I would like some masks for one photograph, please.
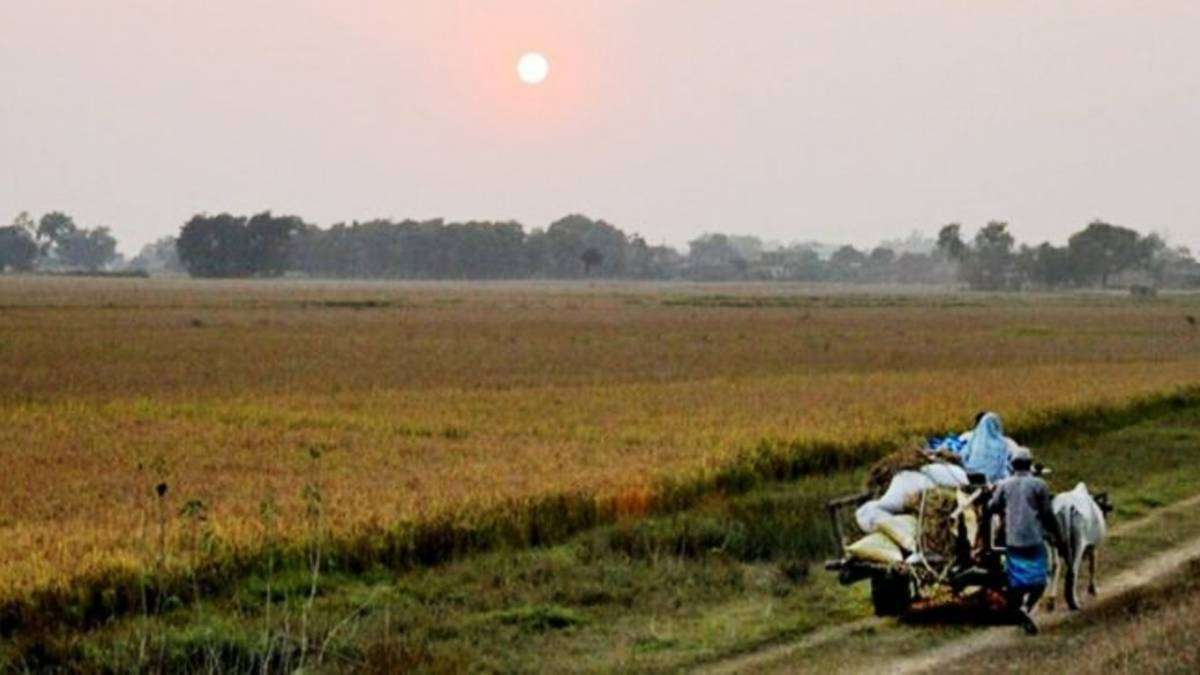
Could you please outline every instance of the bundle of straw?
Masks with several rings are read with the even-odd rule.
[[[918,517],[920,529],[920,549],[927,557],[938,556],[947,561],[954,560],[958,529],[957,518],[953,516],[958,506],[957,491],[950,488],[936,488],[928,490],[924,493]]]
[[[875,462],[868,470],[867,488],[875,498],[886,492],[896,474],[905,471],[915,471],[931,463],[942,462],[961,465],[961,459],[956,455],[945,450],[932,453],[925,449],[922,441],[919,446],[916,442],[911,446],[892,453]]]

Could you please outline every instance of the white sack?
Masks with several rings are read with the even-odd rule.
[[[878,531],[891,539],[904,551],[915,551],[918,528],[918,522],[915,516],[907,514],[890,517],[878,522]]]
[[[924,491],[936,486],[935,482],[930,478],[922,473],[915,471],[902,471],[895,475],[886,493],[878,500],[880,508],[892,514],[899,514],[905,511],[910,502],[915,501]]]
[[[881,508],[879,504],[879,500],[873,500],[865,503],[856,510],[855,516],[856,522],[863,533],[872,533],[876,531],[880,522],[889,518],[893,517],[893,514]]]
[[[937,486],[942,487],[954,488],[963,487],[969,484],[969,480],[966,471],[961,467],[950,463],[938,462],[929,464],[921,468],[920,472],[934,482]]]
[[[904,555],[898,546],[884,534],[876,533],[865,537],[847,547],[847,552],[851,557],[866,561],[890,564],[901,563],[904,559]]]

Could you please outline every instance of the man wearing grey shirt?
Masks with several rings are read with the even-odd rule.
[[[1031,474],[1032,458],[1027,449],[1021,448],[1012,455],[1013,475],[996,484],[988,509],[989,514],[1003,514],[1005,523],[1006,569],[1008,580],[1008,606],[1012,621],[1031,635],[1039,631],[1028,612],[1034,608],[1046,589],[1048,571],[1047,538],[1061,550],[1063,539],[1052,510],[1052,496],[1046,482]]]

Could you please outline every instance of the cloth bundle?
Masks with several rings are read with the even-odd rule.
[[[967,439],[959,435],[949,435],[942,437],[933,437],[927,440],[930,450],[934,452],[945,451],[961,456],[965,450],[967,445]]]

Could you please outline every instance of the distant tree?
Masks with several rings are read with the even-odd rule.
[[[44,215],[40,219],[36,233],[36,237],[41,244],[43,255],[47,254],[52,246],[56,245],[65,238],[75,233],[78,229],[73,219],[64,213],[60,212],[52,212]]]
[[[1110,277],[1120,272],[1148,262],[1152,255],[1152,247],[1140,242],[1138,233],[1134,230],[1094,220],[1083,230],[1072,235],[1067,242],[1073,267],[1083,282],[1099,282],[1101,287],[1107,287]]]
[[[833,280],[842,281],[855,281],[861,278],[869,260],[868,255],[850,245],[845,245],[834,251],[829,260],[829,271]]]
[[[747,267],[745,258],[726,234],[710,233],[701,236],[689,242],[688,265],[691,278],[706,280],[717,280],[743,277]]]
[[[603,220],[593,220],[584,215],[572,214],[556,221],[548,226],[539,245],[542,249],[545,267],[542,271],[544,276],[563,278],[577,277],[590,271],[583,262],[582,256],[587,249],[593,248],[601,254],[601,261],[594,272],[602,276],[623,276],[626,270],[626,256],[628,248],[628,240],[624,232]]]
[[[409,220],[398,222],[378,220],[365,223],[337,224],[326,230],[302,223],[296,218],[286,247],[288,267],[314,276],[437,279],[483,279],[526,278],[535,269],[551,266],[544,233],[537,231],[527,237],[521,224],[514,222],[475,221],[463,223],[447,223],[439,219],[421,222]],[[571,272],[577,276],[580,260],[572,260]]]
[[[192,276],[217,277],[277,276],[283,274],[293,262],[296,249],[292,240],[294,236],[315,234],[296,216],[274,216],[267,211],[248,218],[224,214],[215,216],[197,215],[184,225],[176,242],[176,248],[180,261]],[[380,256],[390,264],[393,257],[391,247],[363,241],[364,245],[353,252]]]
[[[643,279],[654,278],[653,260],[651,256],[651,248],[641,235],[635,233],[627,237],[628,244],[627,251],[626,270],[630,277]]]
[[[25,231],[31,238],[36,239],[37,235],[38,225],[36,221],[32,218],[28,212],[23,211],[16,216],[13,221],[12,226]]]
[[[960,272],[971,287],[977,290],[998,290],[1014,286],[1018,278],[1013,251],[1015,240],[1007,230],[1007,222],[992,221],[978,231],[973,241],[973,246],[960,254]]]
[[[1166,268],[1180,259],[1177,255],[1179,249],[1173,249],[1157,234],[1152,233],[1139,239],[1135,265],[1148,273],[1156,285],[1162,285],[1166,274]],[[1184,251],[1190,258],[1190,253],[1184,247]]]
[[[409,220],[397,223],[387,220],[374,220],[364,223],[354,223],[344,233],[350,258],[347,263],[352,271],[350,275],[361,277],[430,278],[446,274],[453,253],[446,249],[448,238],[441,236],[445,223],[439,219],[421,222]]]
[[[895,272],[893,268],[896,261],[896,254],[892,249],[880,246],[872,250],[868,258],[866,268],[866,275],[872,281],[881,282],[892,280]]]
[[[1036,247],[1022,246],[1016,257],[1016,265],[1024,278],[1037,287],[1046,288],[1057,288],[1069,285],[1074,277],[1069,251],[1064,247],[1056,247],[1047,242]]]
[[[627,272],[632,278],[649,279],[666,279],[676,275],[684,265],[684,258],[672,248],[664,245],[654,246],[648,245],[644,238],[635,234],[629,238]]]
[[[967,245],[962,241],[961,230],[961,225],[956,223],[951,223],[941,228],[939,232],[936,245],[936,249],[947,259],[953,261],[961,261],[967,252]]]
[[[882,267],[888,267],[893,264],[896,258],[895,251],[889,248],[880,246],[873,249],[869,256],[869,261],[872,265],[876,265]]]
[[[139,253],[128,265],[131,269],[149,272],[180,272],[184,270],[179,258],[176,245],[176,238],[172,236],[165,236],[144,246]]]
[[[251,217],[246,224],[246,253],[252,273],[261,276],[281,276],[287,269],[291,251],[290,240],[293,235],[304,229],[304,223],[300,218],[293,216],[274,216],[268,211]]]
[[[554,256],[549,238],[544,228],[534,228],[525,239],[524,249],[527,266],[533,276],[543,278],[552,276],[551,271],[555,266]]]
[[[901,283],[910,284],[929,284],[947,281],[953,279],[952,268],[948,268],[948,264],[937,255],[933,253],[924,253],[904,252],[896,259],[893,265],[895,279]]]
[[[81,269],[94,271],[104,267],[118,259],[116,250],[117,242],[107,227],[88,229],[79,228],[70,216],[61,212],[51,212],[42,216],[38,223],[34,234],[39,244],[40,254],[53,266]],[[26,229],[31,226],[27,219],[21,226]]]
[[[581,254],[580,258],[584,265],[585,275],[590,275],[594,269],[599,268],[604,259],[603,255],[597,248],[589,247]]]
[[[0,273],[6,270],[21,271],[27,271],[32,270],[37,259],[39,251],[36,241],[24,222],[19,217],[13,225],[0,227]]]
[[[743,260],[749,263],[756,262],[761,259],[764,253],[764,244],[758,237],[743,235],[727,235],[728,242],[737,252],[739,257]]]
[[[1181,288],[1194,288],[1200,285],[1200,264],[1193,258],[1189,249],[1183,246],[1171,247],[1163,246],[1155,255],[1149,266],[1149,270],[1156,286],[1163,286]]]
[[[246,227],[246,219],[228,214],[222,214],[215,216],[197,215],[184,225],[177,240],[177,249],[180,260],[190,274],[199,277],[242,277],[251,276],[253,272],[251,261],[248,233]]]
[[[520,223],[512,222],[473,221],[460,224],[454,223],[447,225],[443,233],[449,237],[454,260],[450,276],[457,278],[482,279],[505,279],[526,277],[529,273],[528,260],[525,249],[526,235]],[[602,258],[595,262],[595,269],[601,269],[603,262]]]
[[[77,229],[65,235],[60,234],[55,246],[55,250],[61,263],[68,267],[77,268],[93,271],[101,269],[117,258],[117,244],[108,227],[101,227],[87,230]]]
[[[741,257],[739,250],[734,246],[727,235],[718,233],[706,233],[689,242],[689,262],[694,265],[707,266],[731,265],[733,260]]]
[[[367,277],[366,272],[358,267],[357,243],[354,226],[338,223],[327,229],[322,229],[315,226],[306,226],[292,238],[290,245],[291,250],[290,255],[291,264],[296,269],[308,275],[322,277]]]
[[[735,278],[742,279],[747,277],[751,262],[740,256],[732,260],[732,266],[735,274]]]
[[[828,271],[826,262],[821,257],[819,252],[808,246],[802,245],[790,247],[783,252],[785,276],[786,278],[804,281],[820,281],[826,278]]]

